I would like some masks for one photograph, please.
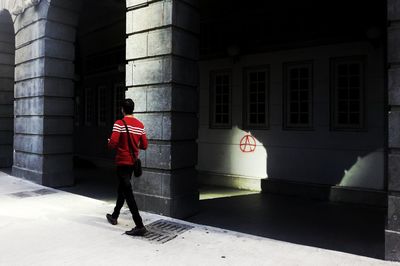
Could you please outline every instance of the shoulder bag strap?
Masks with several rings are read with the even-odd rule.
[[[124,123],[127,134],[128,142],[128,144],[131,156],[133,157],[133,162],[137,161],[136,160],[136,157],[134,152],[133,145],[131,141],[131,138],[130,133],[128,129],[127,125],[124,119],[122,119],[123,124]]]

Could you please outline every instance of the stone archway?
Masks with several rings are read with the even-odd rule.
[[[197,109],[197,73],[198,43],[197,36],[199,29],[197,0],[161,0],[159,1],[127,1],[127,50],[126,85],[128,89],[128,97],[146,98],[137,107],[140,117],[146,124],[151,143],[144,160],[145,172],[144,176],[135,188],[138,200],[145,210],[177,217],[186,217],[196,210],[198,199],[195,167],[196,163]],[[15,105],[15,125],[13,174],[44,185],[56,187],[73,184],[72,164],[74,61],[74,47],[76,28],[79,16],[79,1],[57,0],[47,0],[15,1],[1,0],[0,5],[14,11],[14,25],[16,36]]]
[[[75,28],[77,24],[79,8],[76,4],[80,1],[4,1],[0,3],[4,9],[12,10],[15,32],[15,68],[14,151],[13,175],[34,181],[40,184],[55,187],[71,185],[73,181],[72,168],[72,147],[73,89],[74,67],[73,67]]]
[[[6,9],[0,10],[0,168],[12,166],[13,158],[13,112],[14,90],[14,75],[15,53],[15,36],[13,23],[11,15]]]

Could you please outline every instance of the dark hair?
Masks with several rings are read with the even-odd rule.
[[[123,110],[125,113],[126,114],[131,115],[133,113],[134,109],[134,103],[132,99],[129,98],[122,101],[122,106]]]

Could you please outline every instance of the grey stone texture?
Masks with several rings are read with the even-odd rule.
[[[127,0],[126,3],[127,8],[131,9],[133,8],[137,8],[148,4],[149,0]]]
[[[35,60],[22,63],[18,65],[15,70],[15,80],[19,81],[36,78],[45,77],[72,79],[74,78],[74,66],[72,61],[64,60],[49,58],[40,58]]]
[[[133,182],[133,186],[135,191],[143,194],[152,195],[158,195],[162,197],[172,197],[176,195],[184,194],[190,192],[194,193],[197,189],[197,184],[196,179],[191,177],[196,176],[196,172],[192,167],[187,169],[182,169],[171,171],[163,171],[152,169],[147,169],[140,178],[135,178]]]
[[[400,232],[400,197],[389,195],[388,198],[388,218],[387,229],[393,231]]]
[[[19,50],[15,59],[15,63],[18,64],[35,59],[41,58],[45,56],[60,59],[70,60],[70,61],[74,60],[75,52],[73,43],[69,42],[63,41],[47,38],[41,38],[29,44],[19,48]]]
[[[66,79],[45,77],[41,77],[18,82],[15,85],[15,98],[28,97],[46,96],[55,97],[63,97],[72,98],[74,95],[74,85],[72,80]]]
[[[400,148],[400,112],[398,111],[392,111],[390,112],[389,113],[389,118],[388,116],[389,122],[389,130],[388,135],[389,133],[389,147],[392,148]]]
[[[400,237],[400,233],[396,231],[385,230],[385,259],[387,260],[396,261],[400,261],[400,251],[399,253],[400,247],[400,240],[399,242]]]
[[[393,153],[393,152],[388,155],[388,187],[389,191],[396,191],[400,192],[400,178],[398,178],[400,175],[400,154],[398,153]]]
[[[388,29],[388,61],[389,63],[394,62],[400,62],[400,51],[398,48],[400,44],[400,25],[396,23],[397,24],[392,24]]]
[[[173,3],[175,3],[175,0],[165,0],[163,1],[159,1],[153,2],[148,5],[141,8],[132,10],[127,12],[126,20],[127,24],[126,28],[127,34],[129,34],[146,31],[157,28],[173,24],[172,15]]]
[[[400,147],[400,112],[397,111],[400,104],[399,94],[400,88],[399,82],[400,80],[400,72],[397,67],[400,63],[400,24],[398,20],[400,19],[400,6],[399,1],[391,0],[387,0],[387,6],[388,28],[387,57],[389,66],[388,73],[388,104],[392,107],[388,117],[388,170],[388,204],[387,229],[385,232],[385,259],[400,261],[400,224],[399,220],[400,210],[400,197],[398,193],[400,190],[400,177],[399,173],[400,165],[400,154],[397,152]]]
[[[32,41],[40,39],[45,37],[58,40],[65,41],[71,41],[75,39],[76,30],[74,27],[67,25],[50,21],[41,20],[33,23],[21,29],[16,35],[16,47],[19,48],[32,42]]]
[[[400,2],[397,0],[388,0],[387,3],[388,7],[387,12],[388,19],[389,21],[393,21],[400,20]]]
[[[73,153],[73,146],[72,139],[68,136],[62,136],[54,135],[56,136],[32,135],[24,135],[20,134],[15,136],[14,141],[14,149],[17,151],[47,155],[53,154],[68,153]]]
[[[14,113],[18,116],[27,115],[43,115],[50,114],[53,116],[67,116],[72,117],[74,110],[73,102],[72,98],[66,98],[44,97],[31,97],[29,98],[17,98],[15,102],[15,109]]]
[[[197,138],[197,119],[195,115],[190,113],[144,113],[135,115],[146,125],[146,132],[149,139],[156,140],[193,140]]]
[[[73,185],[73,179],[70,177],[73,176],[73,171],[68,171],[62,170],[50,172],[46,169],[44,172],[40,172],[30,169],[22,168],[14,164],[12,168],[13,175],[19,177],[29,180],[33,182],[42,184],[46,186],[58,188],[56,187],[62,187],[69,186]],[[72,168],[72,156],[71,156],[69,165],[64,168]],[[48,158],[40,160],[46,162]]]
[[[197,145],[195,141],[197,137],[197,102],[198,68],[197,64],[198,52],[197,28],[198,24],[198,12],[194,7],[184,2],[175,0],[153,1],[139,1],[127,1],[128,10],[127,17],[127,48],[126,85],[128,86],[127,97],[133,98],[136,104],[135,115],[144,123],[150,143],[148,149],[141,153],[144,169],[144,173],[142,177],[133,181],[135,194],[138,202],[139,208],[148,211],[180,218],[186,217],[196,212],[198,205],[197,176],[195,168],[197,161]]]
[[[388,70],[388,97],[389,105],[400,105],[400,68],[392,68]]]
[[[15,74],[15,86],[14,95],[15,99],[14,150],[13,174],[17,176],[32,180],[43,185],[55,187],[64,186],[73,184],[72,151],[74,102],[73,104],[74,86],[74,43],[79,14],[79,1],[54,0],[50,2],[42,1],[39,6],[29,8],[21,15],[17,16],[14,24],[16,29]]]
[[[168,27],[139,33],[129,36],[126,43],[132,47],[132,49],[127,50],[127,59],[131,60],[141,58],[149,57],[172,54],[195,60],[198,59],[198,43],[194,34],[185,31],[176,27],[170,26]]]
[[[184,218],[194,213],[192,212],[197,209],[199,204],[199,196],[198,192],[181,195],[173,197],[161,197],[153,195],[142,194],[135,191],[135,198],[137,202],[139,209],[145,210],[149,212],[172,217],[179,218]]]
[[[180,141],[178,142],[166,142],[162,143],[150,144],[147,150],[143,152],[145,157],[144,166],[148,168],[153,168],[157,169],[170,170],[185,168],[194,167],[197,161],[197,144],[193,141]]]
[[[178,84],[196,87],[198,80],[198,66],[196,62],[182,58],[170,55],[170,56],[153,57],[131,61],[130,60],[126,67],[126,86],[139,86],[156,84],[169,83],[173,82]]]
[[[72,117],[54,117],[32,116],[23,116],[15,118],[15,133],[17,134],[21,133],[22,134],[28,134],[51,135],[73,135],[73,121]]]

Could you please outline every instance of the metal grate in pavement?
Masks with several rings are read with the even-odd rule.
[[[163,244],[175,238],[179,235],[195,227],[192,226],[178,223],[161,219],[154,222],[148,225],[146,225],[146,227],[148,231],[144,236],[144,238],[152,242],[156,243]]]
[[[47,195],[57,193],[57,191],[56,190],[48,189],[38,189],[40,190],[29,191],[25,191],[8,194],[11,196],[19,198],[25,198],[39,196]]]
[[[58,192],[58,191],[50,189],[38,189],[40,190],[35,190],[34,193],[40,195],[38,196],[53,194]]]

